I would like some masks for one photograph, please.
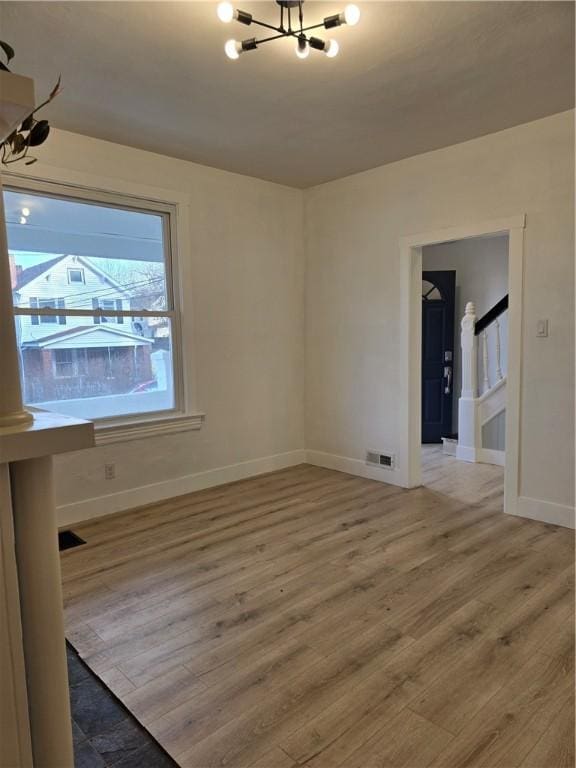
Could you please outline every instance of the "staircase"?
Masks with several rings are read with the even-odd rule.
[[[462,389],[459,401],[459,421],[456,457],[464,461],[489,463],[504,466],[505,452],[504,438],[506,409],[506,356],[505,352],[507,336],[508,298],[507,294],[478,321],[473,302],[468,302],[461,322],[462,378]]]

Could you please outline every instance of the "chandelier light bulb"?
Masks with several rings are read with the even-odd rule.
[[[306,59],[309,55],[310,49],[306,40],[303,36],[302,38],[299,37],[296,44],[295,51],[298,58],[302,59]]]
[[[27,220],[25,216],[21,216],[20,219],[20,224],[24,225],[25,224],[27,223]]]
[[[350,4],[345,7],[344,14],[344,21],[347,25],[351,26],[355,26],[359,22],[360,16],[360,9],[355,4]]]
[[[219,19],[224,23],[229,23],[233,20],[234,16],[234,8],[230,2],[221,2],[217,8],[217,14]]]
[[[234,60],[239,58],[239,48],[241,45],[235,39],[231,39],[226,42],[225,47],[225,52],[228,58]]]
[[[21,213],[23,217],[27,217],[30,215],[30,211],[29,208],[25,207],[21,209]]]
[[[325,52],[326,56],[330,58],[334,58],[338,54],[339,50],[339,45],[336,40],[332,39],[326,43]]]

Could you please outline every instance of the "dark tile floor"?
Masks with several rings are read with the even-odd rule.
[[[67,645],[67,652],[75,763],[75,768],[177,768],[176,764],[129,712],[87,667],[71,646]]]

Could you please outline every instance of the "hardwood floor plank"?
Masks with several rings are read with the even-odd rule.
[[[250,768],[293,768],[295,765],[294,761],[279,748],[274,748],[250,766]]]
[[[560,715],[573,688],[573,656],[566,658],[550,658],[535,652],[526,665],[488,702],[432,764],[436,768],[444,768],[448,765],[465,766],[476,768],[515,768],[520,765],[541,737]]]
[[[276,687],[267,695],[265,710],[260,702],[226,724],[203,738],[195,739],[189,749],[177,755],[178,763],[183,766],[214,766],[226,763],[236,766],[249,766],[259,754],[263,754],[286,735],[320,713],[332,701],[338,698],[360,681],[375,674],[386,662],[387,656],[393,656],[400,651],[405,644],[412,642],[396,631],[374,626],[371,632],[355,638],[349,642],[345,652],[331,655],[280,687]]]
[[[521,768],[573,768],[576,763],[574,731],[575,713],[573,696],[570,695],[559,709],[558,715],[528,754],[521,764]]]
[[[131,683],[131,690],[122,698],[125,704],[138,720],[147,726],[183,702],[206,690],[206,686],[199,678],[183,667],[177,667],[169,672],[137,688]]]
[[[85,660],[183,767],[276,768],[316,767],[463,768],[558,768],[538,762],[549,758],[563,768],[573,755],[567,738],[574,697],[569,683],[573,650],[574,540],[571,531],[502,514],[502,468],[448,461],[437,449],[424,451],[424,477],[434,487],[410,490],[304,465],[213,488],[74,527],[88,544],[61,554],[67,637]]]
[[[450,734],[409,710],[405,709],[401,712],[386,726],[345,761],[346,768],[425,768],[452,739]]]

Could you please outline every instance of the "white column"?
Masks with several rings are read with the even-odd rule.
[[[461,354],[462,376],[462,389],[459,401],[458,442],[457,451],[457,457],[463,460],[473,462],[477,460],[477,452],[480,437],[477,408],[477,351],[475,331],[476,316],[474,302],[468,302],[465,309],[465,314],[461,322]]]
[[[21,615],[12,513],[12,503],[8,465],[0,463],[0,765],[33,768],[28,702],[24,658],[22,642]]]
[[[73,756],[62,600],[62,595],[52,468],[52,458],[48,456],[12,462],[10,468],[12,500],[24,651],[34,765],[43,768],[70,768],[74,765]]]
[[[13,312],[11,280],[1,184],[0,180],[0,477],[3,508],[0,515],[0,541],[13,541],[18,588],[11,591],[11,598],[19,590],[19,618],[12,609],[12,638],[17,638],[19,659],[23,658],[25,682],[14,656],[8,666],[12,667],[15,695],[20,702],[27,697],[28,712],[16,711],[19,730],[29,737],[34,768],[73,768],[73,756],[56,517],[51,454],[73,451],[93,445],[93,425],[70,417],[34,410],[34,417],[24,409],[21,395],[17,344]],[[0,139],[5,139],[34,108],[33,80],[0,70]],[[22,768],[29,762],[29,754],[22,762]],[[5,694],[0,682],[0,697]]]
[[[0,374],[0,427],[28,423],[32,421],[32,416],[24,409],[21,394],[16,336],[12,305],[13,301],[5,222],[1,179],[0,182],[0,353],[1,357]]]

